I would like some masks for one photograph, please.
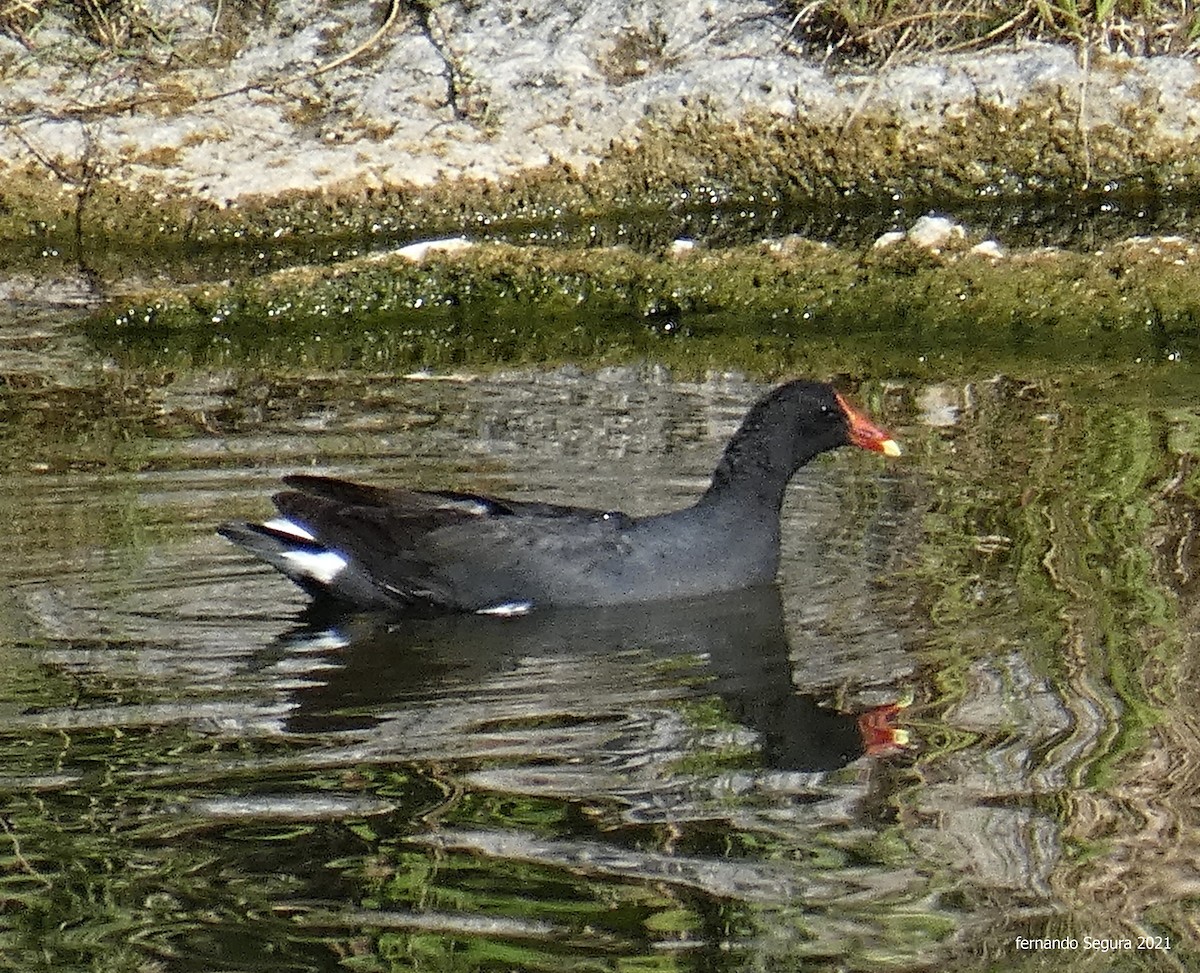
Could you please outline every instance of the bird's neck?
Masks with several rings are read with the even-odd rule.
[[[821,453],[845,443],[844,429],[833,426],[806,434],[795,430],[796,416],[777,395],[758,402],[747,414],[738,430],[729,442],[713,474],[710,486],[701,499],[700,505],[744,509],[758,519],[770,515],[777,522],[788,483],[797,470]]]
[[[752,447],[745,450],[735,450],[732,442],[714,472],[711,483],[699,502],[702,506],[737,507],[757,515],[773,515],[778,519],[787,486],[794,472],[794,467],[773,462],[769,454],[755,453]]]

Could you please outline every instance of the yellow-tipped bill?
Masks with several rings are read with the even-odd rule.
[[[899,444],[886,433],[860,413],[853,409],[841,395],[837,394],[837,399],[847,419],[849,426],[849,438],[851,443],[865,449],[880,452],[889,457],[898,457],[903,453]]]

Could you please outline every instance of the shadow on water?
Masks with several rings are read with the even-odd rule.
[[[396,621],[362,616],[328,626],[307,627],[280,640],[280,653],[336,648],[336,665],[318,685],[296,691],[297,710],[286,721],[290,732],[360,729],[380,720],[376,708],[396,701],[429,696],[453,697],[496,676],[510,674],[531,661],[543,666],[551,659],[569,657],[574,665],[586,666],[588,659],[631,653],[644,654],[656,666],[691,670],[700,692],[717,696],[732,720],[757,733],[762,765],[775,770],[814,772],[836,770],[869,752],[875,755],[901,750],[896,734],[885,725],[891,706],[857,716],[828,708],[817,696],[800,694],[792,685],[792,668],[778,589],[770,588],[697,601],[631,606],[619,609],[544,612],[505,620],[460,615],[424,621]],[[505,721],[490,723],[492,730],[504,730]]]
[[[827,692],[794,687],[780,595],[772,588],[730,597],[599,612],[555,612],[508,620],[469,617],[398,623],[365,616],[293,629],[266,643],[197,660],[168,647],[136,642],[51,642],[39,656],[72,684],[71,700],[10,715],[2,727],[9,751],[22,740],[41,751],[41,772],[7,777],[9,834],[21,838],[15,869],[28,889],[25,909],[9,934],[56,957],[56,970],[118,948],[94,923],[88,902],[103,900],[106,929],[124,943],[130,969],[148,955],[170,960],[172,969],[334,969],[347,951],[388,968],[462,968],[567,969],[667,950],[707,969],[740,969],[749,955],[820,959],[840,954],[847,933],[913,948],[913,935],[876,911],[919,879],[874,847],[898,779],[879,758],[904,755],[887,706],[852,715],[826,705]],[[43,772],[56,750],[56,773]]]

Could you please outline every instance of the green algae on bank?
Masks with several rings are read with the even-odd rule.
[[[806,366],[840,369],[867,367],[874,374],[925,374],[975,364],[997,368],[1031,358],[1077,365],[1181,360],[1200,349],[1200,263],[1194,246],[1180,239],[1131,240],[1092,254],[1045,250],[999,257],[962,250],[939,253],[905,243],[864,253],[791,238],[720,250],[647,255],[622,248],[570,250],[486,244],[430,255],[420,263],[397,253],[358,258],[328,267],[291,268],[253,279],[201,285],[128,299],[92,317],[86,332],[100,350],[134,364],[207,367],[250,362],[284,368],[353,367],[404,369],[565,362],[590,365],[646,360],[693,373],[733,363],[750,372],[773,374]]]

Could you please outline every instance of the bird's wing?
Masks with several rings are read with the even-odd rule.
[[[312,476],[290,476],[284,481],[292,488],[272,498],[283,519],[265,525],[273,530],[291,531],[304,543],[321,551],[309,563],[322,572],[326,593],[360,603],[364,581],[374,586],[378,601],[398,607],[428,610],[490,610],[533,603],[555,586],[561,587],[590,569],[621,552],[620,533],[632,520],[620,513],[454,492],[389,489]],[[325,554],[345,562],[344,570],[335,559],[317,560]],[[304,554],[296,553],[291,560],[303,562]]]

